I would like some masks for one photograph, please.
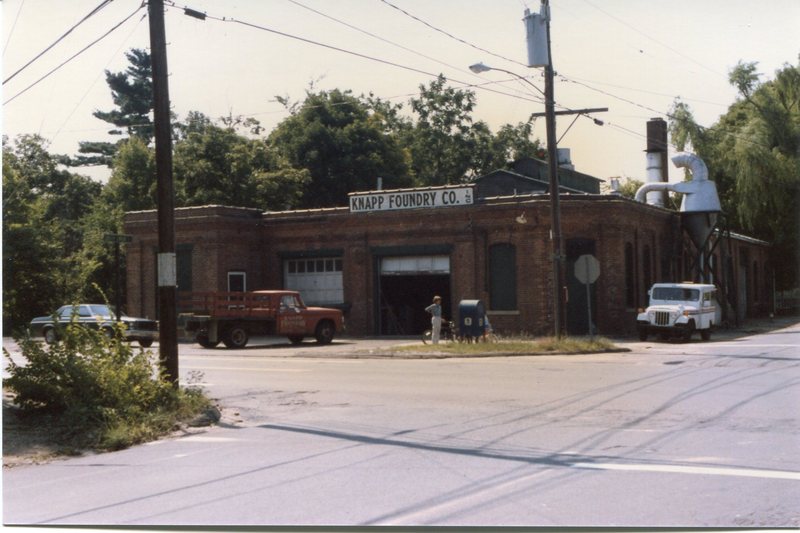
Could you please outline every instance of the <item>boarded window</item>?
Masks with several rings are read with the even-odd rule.
[[[495,310],[517,310],[516,246],[506,243],[492,245],[489,249],[489,275],[490,309]]]
[[[633,244],[631,243],[625,243],[625,291],[626,304],[628,308],[632,308],[636,306],[635,289],[635,258]]]

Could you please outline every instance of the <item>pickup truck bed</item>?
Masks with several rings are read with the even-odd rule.
[[[300,343],[306,336],[313,336],[320,344],[330,343],[343,326],[342,311],[335,309],[305,306],[298,292],[285,290],[245,292],[199,292],[181,293],[179,298],[182,315],[187,317],[186,330],[195,333],[195,340],[204,347],[212,348],[223,342],[228,348],[242,348],[252,334],[285,336],[293,343]]]

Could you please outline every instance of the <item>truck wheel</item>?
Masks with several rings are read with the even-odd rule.
[[[229,328],[223,339],[223,342],[227,348],[241,348],[245,347],[249,339],[247,331],[244,327],[237,325]]]
[[[682,333],[682,339],[687,342],[691,340],[692,334],[694,333],[695,329],[695,325],[694,321],[690,321],[687,326],[685,330]]]
[[[288,336],[289,341],[294,345],[299,345],[297,344],[303,343],[302,342],[304,338],[303,336],[298,336],[294,335],[292,336]]]
[[[709,326],[709,328],[701,330],[700,334],[703,341],[709,341],[711,337],[711,329]]]
[[[648,332],[646,328],[639,328],[638,332],[638,336],[640,341],[646,341],[648,337]]]
[[[144,348],[148,348],[152,346],[153,342],[153,339],[139,339],[139,345]]]
[[[202,335],[198,334],[195,340],[201,347],[210,349],[216,347],[219,343],[219,339],[215,342],[211,342],[208,336],[204,334]]]
[[[316,329],[315,334],[316,341],[320,344],[329,344],[333,340],[335,333],[335,327],[331,321],[326,320],[319,323]]]

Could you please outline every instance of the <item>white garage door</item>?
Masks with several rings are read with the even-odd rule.
[[[327,305],[343,303],[342,258],[315,258],[313,259],[293,259],[284,261],[284,273],[287,289],[299,291],[306,305]]]
[[[381,275],[414,275],[437,274],[450,274],[450,260],[449,256],[402,256],[400,257],[387,257],[382,259],[381,264]]]

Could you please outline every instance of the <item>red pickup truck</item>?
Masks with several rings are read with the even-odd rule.
[[[344,321],[342,312],[337,309],[305,306],[298,292],[286,290],[262,290],[250,292],[199,292],[183,293],[179,295],[181,314],[186,317],[186,331],[195,334],[195,340],[204,348],[215,348],[221,341],[227,348],[242,348],[246,345],[251,335],[263,335],[286,336],[294,344],[300,344],[305,337],[314,336],[319,344],[329,344],[338,332],[342,332]]]

